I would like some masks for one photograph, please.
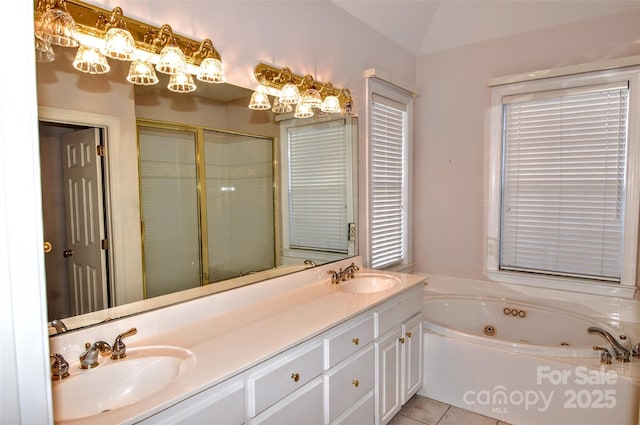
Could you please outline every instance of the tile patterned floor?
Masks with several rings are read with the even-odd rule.
[[[465,410],[422,396],[416,395],[404,405],[400,411],[389,423],[389,425],[494,425],[510,425],[498,420]]]

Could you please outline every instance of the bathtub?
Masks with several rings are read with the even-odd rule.
[[[597,326],[606,330],[628,348],[630,348],[630,340],[627,335],[612,327],[585,316],[534,304],[498,299],[449,295],[425,297],[423,318],[425,330],[444,336],[458,339],[521,353],[566,357],[598,357],[599,351],[593,350],[593,346],[610,346],[601,336],[587,333],[589,326]]]
[[[608,331],[627,347],[632,342],[615,327],[580,314],[564,311],[533,302],[511,301],[506,299],[455,295],[439,295],[425,294],[423,312],[424,346],[423,369],[423,386],[418,393],[427,397],[509,423],[519,425],[538,424],[625,425],[638,424],[638,407],[640,399],[640,360],[634,359],[629,363],[621,363],[614,359],[612,365],[600,365],[599,352],[592,349],[594,345],[610,347],[602,337],[587,333],[587,327],[598,326]]]

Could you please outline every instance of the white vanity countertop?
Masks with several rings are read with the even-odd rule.
[[[371,294],[354,294],[340,290],[338,285],[332,285],[327,278],[297,288],[272,297],[249,303],[219,314],[149,337],[144,338],[144,326],[138,326],[138,338],[129,342],[128,348],[152,345],[174,345],[192,350],[196,357],[196,365],[175,382],[154,395],[135,404],[96,416],[64,423],[76,423],[107,424],[136,422],[242,372],[343,322],[383,302],[424,282],[424,276],[387,272],[383,274],[395,275],[401,282],[390,290]],[[77,364],[66,358],[71,364],[71,373]],[[201,301],[197,308],[206,308],[206,304]],[[193,317],[203,317],[200,313]],[[161,309],[156,314],[163,314]]]

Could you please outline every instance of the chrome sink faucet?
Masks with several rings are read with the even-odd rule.
[[[137,334],[137,329],[134,327],[123,333],[118,335],[115,340],[112,347],[111,359],[116,360],[121,359],[126,357],[126,347],[123,341],[124,338],[130,336]]]
[[[331,275],[331,284],[338,284],[341,282],[354,277],[356,272],[360,268],[353,263],[343,270],[342,268],[337,272],[330,269],[327,273]]]
[[[50,354],[50,358],[52,361],[50,366],[51,368],[51,376],[52,380],[57,381],[65,379],[69,376],[69,365],[62,355],[57,353],[53,353],[55,354]]]
[[[98,341],[91,345],[90,343],[86,343],[85,346],[86,351],[80,355],[80,367],[83,369],[90,369],[98,366],[100,364],[97,360],[99,355],[105,356],[111,354],[112,350],[110,345],[104,341]]]
[[[593,326],[588,328],[588,333],[594,333],[600,335],[610,343],[616,360],[623,362],[629,362],[630,358],[631,352],[623,346],[607,331],[599,327]]]

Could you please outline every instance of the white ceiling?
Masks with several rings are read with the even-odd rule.
[[[540,29],[640,8],[640,0],[332,0],[335,4],[414,54],[419,55],[477,42]]]

